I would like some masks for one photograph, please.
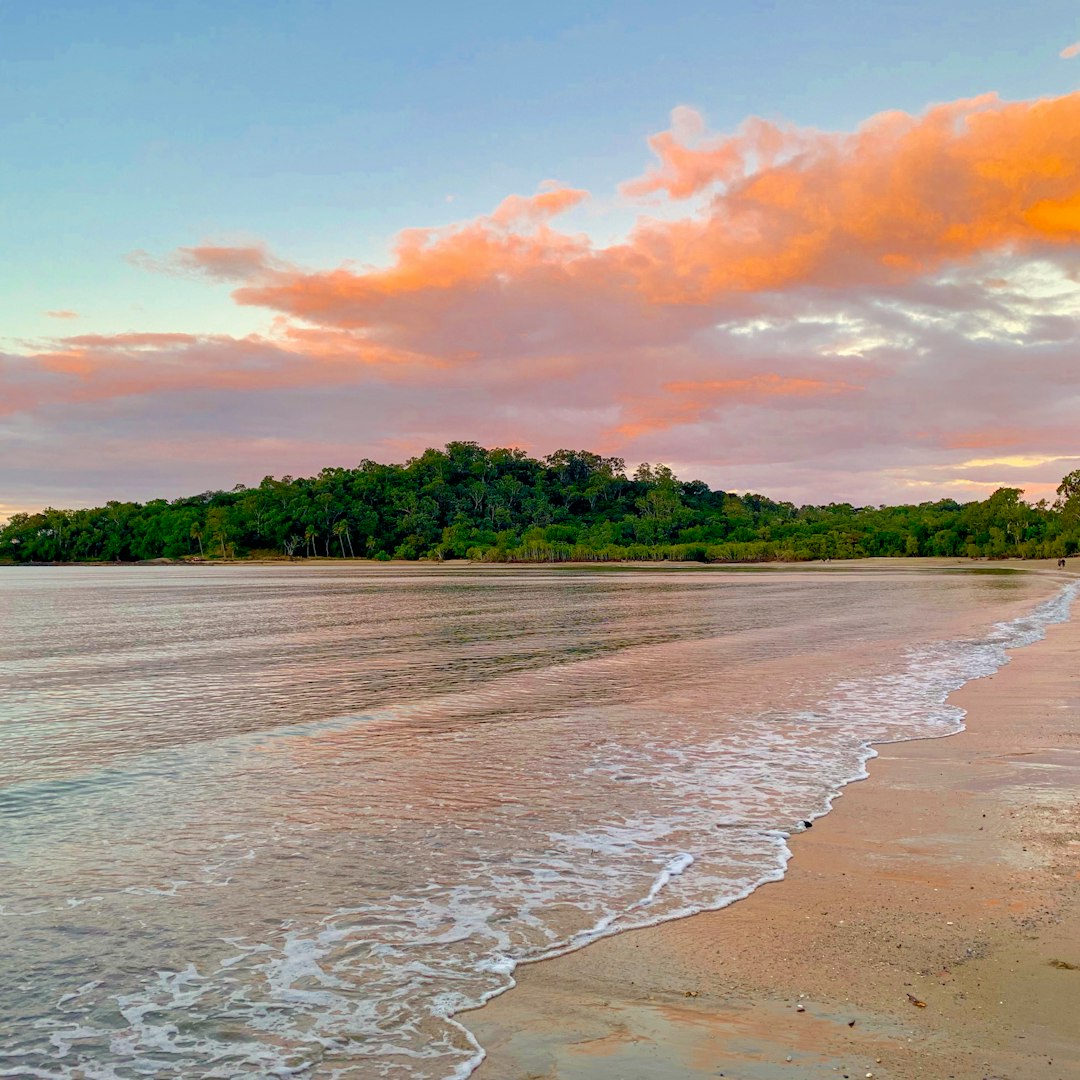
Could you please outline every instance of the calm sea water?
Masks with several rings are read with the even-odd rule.
[[[223,566],[199,568],[11,568],[0,579],[0,1076],[67,1078],[207,1077],[436,1078],[467,1076],[482,1052],[455,1014],[507,986],[515,964],[578,946],[606,933],[725,904],[784,872],[789,831],[825,809],[844,782],[862,775],[870,741],[953,733],[961,722],[945,695],[968,679],[989,673],[1068,611],[1076,589],[1049,575],[900,570],[622,571]]]

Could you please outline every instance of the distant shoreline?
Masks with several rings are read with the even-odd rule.
[[[483,560],[456,559],[432,560],[345,558],[317,556],[293,558],[173,559],[163,558],[133,561],[0,562],[0,568],[90,568],[173,567],[214,568],[247,566],[312,567],[354,566],[426,569],[438,567],[458,569],[470,568],[481,569],[636,569],[794,569],[817,570],[886,567],[890,568],[985,569],[1060,569],[1055,558],[1028,559],[1017,557],[992,558],[984,557],[910,556],[872,556],[848,559],[724,561],[704,562],[696,560],[520,560],[500,562]],[[1080,556],[1072,556],[1068,561],[1073,567],[1080,561]]]

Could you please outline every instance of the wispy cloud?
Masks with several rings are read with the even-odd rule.
[[[1072,59],[1080,55],[1080,40],[1063,48],[1058,56],[1063,59]]]
[[[196,276],[227,282],[245,281],[294,268],[272,256],[263,243],[228,245],[208,243],[191,247],[182,247],[164,257],[159,257],[140,249],[129,253],[126,258],[131,264],[148,271],[177,276]]]

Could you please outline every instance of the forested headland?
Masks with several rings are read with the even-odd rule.
[[[431,449],[401,465],[364,460],[355,468],[326,468],[313,478],[267,477],[258,485],[146,503],[110,501],[103,507],[15,514],[0,530],[0,560],[17,562],[134,561],[157,559],[226,559],[247,557],[416,559],[468,559],[492,562],[662,560],[713,562],[801,561],[881,556],[1011,557],[1034,558],[1070,556],[1080,551],[1080,469],[1063,479],[1054,502],[1025,503],[1020,489],[1001,487],[984,501],[961,503],[948,499],[914,505],[858,507],[845,503],[801,507],[756,495],[714,490],[699,480],[680,481],[667,466],[643,464],[630,476],[622,459],[563,449],[541,460],[516,449],[485,449],[472,442],[453,442],[441,450]]]

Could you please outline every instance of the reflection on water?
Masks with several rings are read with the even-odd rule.
[[[838,785],[861,772],[867,739],[952,731],[958,719],[942,702],[950,688],[1001,663],[1001,646],[1034,637],[1042,620],[1064,615],[1065,602],[983,639],[994,622],[1017,618],[1056,591],[1052,579],[899,572],[768,573],[253,567],[16,569],[0,575],[0,949],[0,1075],[55,1077],[440,1077],[466,1074],[476,1061],[476,1044],[448,1015],[503,986],[515,962],[581,943],[604,932],[723,902],[782,872],[791,823],[823,811]]]

